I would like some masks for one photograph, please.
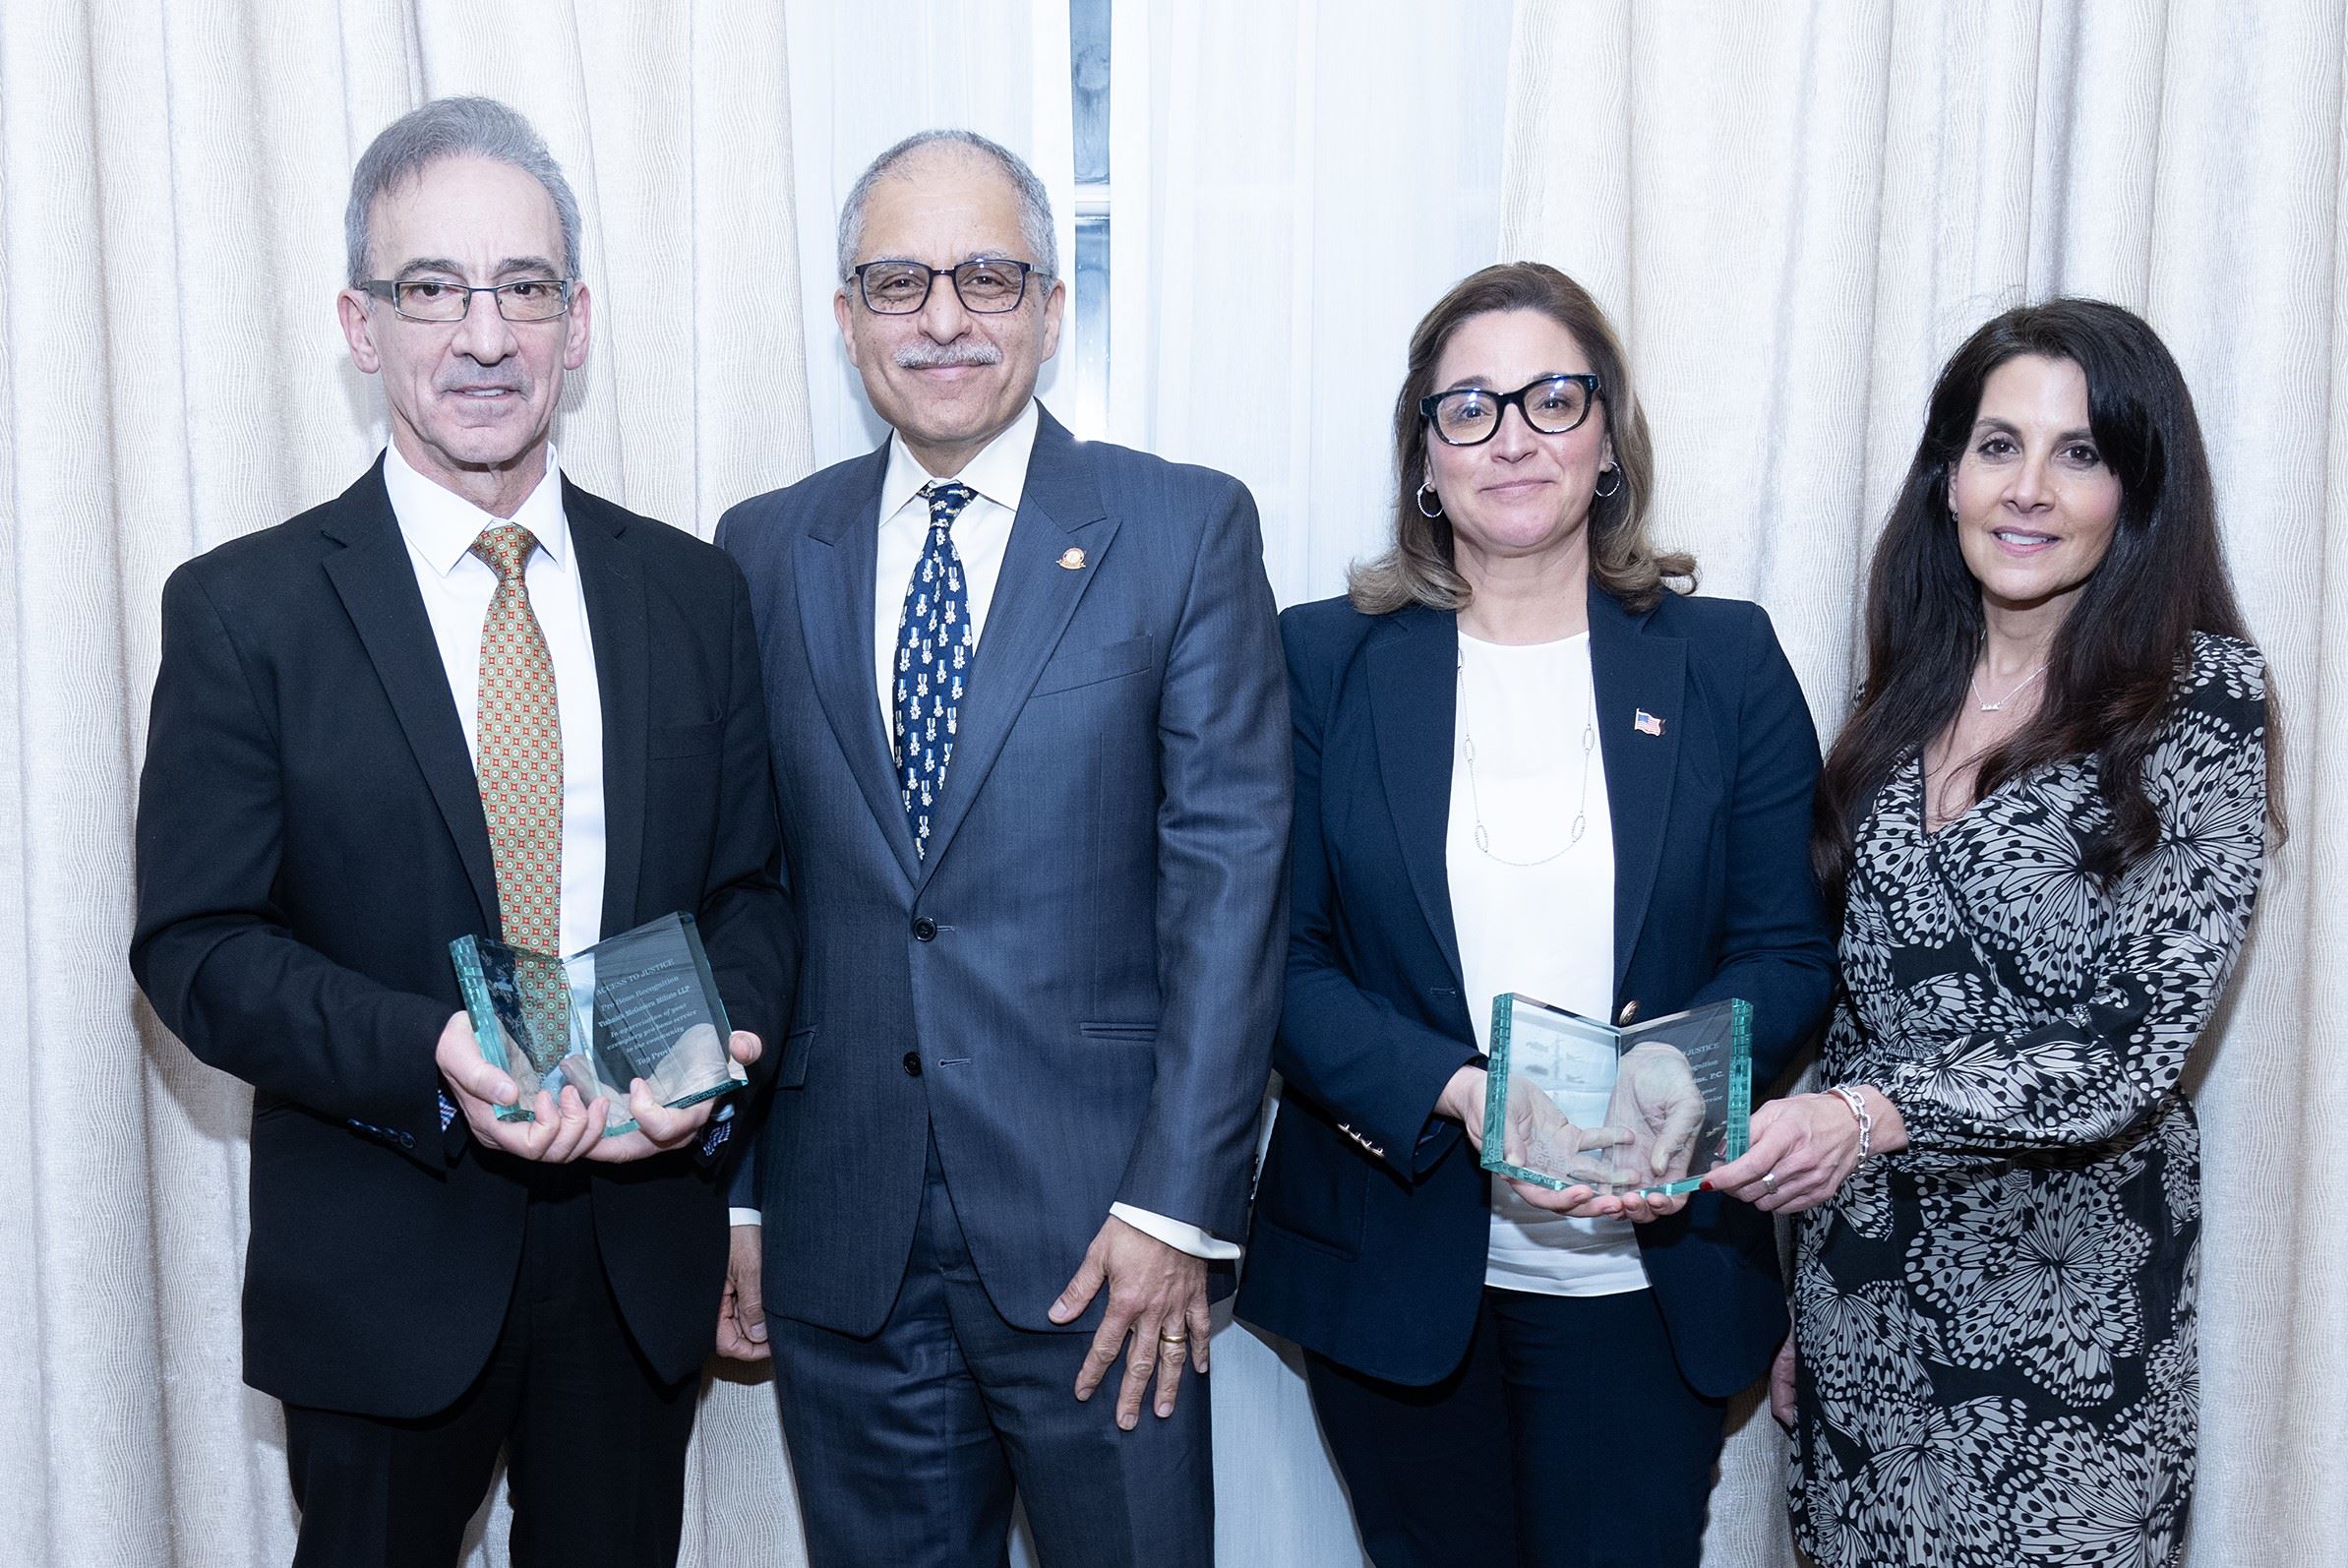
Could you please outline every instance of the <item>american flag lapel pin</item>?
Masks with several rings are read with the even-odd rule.
[[[1642,708],[1635,710],[1634,727],[1641,734],[1660,738],[1663,733],[1663,721]]]

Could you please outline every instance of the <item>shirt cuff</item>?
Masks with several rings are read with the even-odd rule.
[[[1239,1258],[1242,1249],[1236,1244],[1217,1238],[1199,1227],[1122,1203],[1112,1203],[1111,1215],[1164,1243],[1196,1257],[1209,1260],[1227,1260]]]
[[[762,1226],[762,1213],[759,1209],[744,1207],[729,1207],[729,1226]]]

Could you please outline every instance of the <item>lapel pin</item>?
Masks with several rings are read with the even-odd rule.
[[[1641,734],[1659,738],[1663,735],[1664,727],[1662,720],[1643,709],[1635,709],[1634,728]]]
[[[1077,547],[1070,547],[1059,556],[1056,565],[1063,570],[1072,572],[1081,570],[1087,565],[1087,559],[1084,551]]]

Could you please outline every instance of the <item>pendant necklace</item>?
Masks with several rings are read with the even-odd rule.
[[[1465,703],[1464,652],[1458,655],[1455,702],[1460,718],[1463,754],[1470,785],[1474,840],[1479,852],[1496,863],[1525,870],[1552,862],[1578,845],[1587,829],[1587,799],[1592,759],[1597,744],[1595,728],[1595,677],[1581,734],[1582,771],[1579,801],[1566,843],[1546,856],[1531,861],[1510,860],[1491,851],[1489,832],[1482,818],[1475,767],[1475,749]]]
[[[1978,704],[1978,711],[1992,713],[2000,711],[2026,688],[2046,671],[2047,665],[2042,662],[2013,688],[2002,697],[1994,701],[1985,699],[1978,683],[1978,670],[1970,678],[1970,690]]]

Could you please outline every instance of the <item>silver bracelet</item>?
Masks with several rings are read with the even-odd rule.
[[[1857,1120],[1859,1127],[1858,1162],[1863,1163],[1870,1157],[1873,1127],[1871,1115],[1859,1090],[1849,1085],[1834,1085],[1826,1091],[1843,1102]]]

